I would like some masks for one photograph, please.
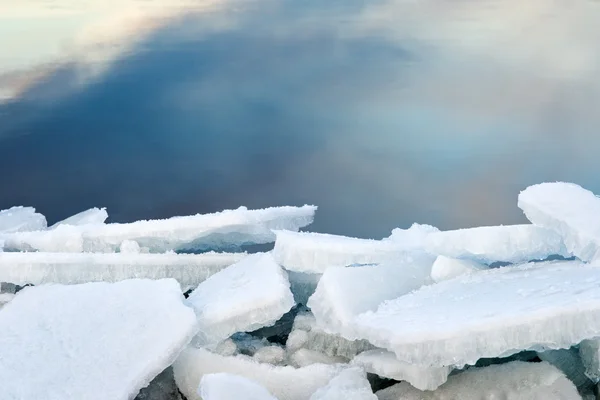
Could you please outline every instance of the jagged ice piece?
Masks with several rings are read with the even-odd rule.
[[[310,398],[310,400],[377,400],[377,396],[373,393],[364,371],[359,368],[354,368],[350,367],[342,371],[325,386],[317,390]]]
[[[4,210],[0,210],[0,233],[4,234],[40,230],[46,229],[47,223],[45,216],[35,212],[35,208],[31,207],[16,206]]]
[[[97,225],[104,224],[108,216],[106,208],[92,208],[69,217],[52,225],[50,229],[56,228],[57,226],[64,225],[80,226],[83,225]]]
[[[475,272],[487,269],[488,267],[473,260],[452,258],[440,255],[436,259],[432,266],[431,277],[435,282],[442,282],[440,281],[451,279],[458,276]]]
[[[242,399],[247,400],[278,400],[274,396],[270,394],[268,390],[256,382],[242,376],[225,373],[205,374],[201,380],[198,392],[203,400],[238,400]]]

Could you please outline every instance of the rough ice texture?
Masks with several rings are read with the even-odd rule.
[[[174,278],[180,283],[184,291],[193,288],[217,272],[241,260],[248,255],[244,253],[206,253],[197,255],[189,254],[135,254],[115,253],[111,254],[95,253],[56,253],[34,252],[19,253],[13,252],[0,253],[0,282],[7,282],[20,285],[31,284],[37,285],[49,283],[72,284],[101,281],[114,282],[135,278],[153,279]]]
[[[197,312],[200,329],[197,344],[215,344],[236,332],[250,331],[273,324],[284,314],[290,310],[295,304],[285,271],[274,261],[270,253],[256,253],[248,256],[241,261],[213,275],[203,282],[191,293],[188,300]]]
[[[421,391],[403,382],[377,392],[377,397],[381,400],[442,400],[451,399],[470,400],[495,399],[518,400],[576,400],[581,398],[575,387],[558,369],[547,363],[528,363],[516,361],[510,363],[482,368],[472,368],[464,372],[450,377],[447,383],[434,391]]]
[[[561,237],[554,232],[534,225],[508,225],[506,226],[489,226],[438,232],[430,234],[426,241],[426,249],[433,254],[442,255],[453,258],[470,259],[483,263],[504,262],[518,263],[545,259],[552,255],[569,256]]]
[[[388,239],[396,243],[401,249],[406,251],[423,250],[428,236],[433,233],[439,232],[439,229],[430,225],[414,223],[410,228],[406,229],[397,228],[393,230],[389,238]]]
[[[63,225],[81,226],[82,225],[99,225],[104,223],[108,217],[108,212],[107,214],[106,208],[92,208],[74,215],[56,223],[49,228],[52,229],[58,226]]]
[[[226,373],[205,374],[201,380],[198,392],[203,400],[238,400],[242,399],[247,400],[279,400],[270,394],[268,390],[256,382],[242,376]]]
[[[530,186],[519,194],[518,205],[524,212],[526,216],[533,224],[553,230],[562,237],[568,251],[577,257],[585,261],[589,261],[597,257],[600,244],[600,199],[591,192],[577,185],[570,183],[558,182],[554,183],[546,183]]]
[[[0,311],[0,346],[2,353],[0,360],[0,376],[2,398],[23,400],[106,399],[124,400],[131,399],[155,377],[171,364],[196,332],[196,320],[193,310],[183,304],[183,297],[179,284],[174,280],[132,280],[115,283],[91,283],[71,286],[53,285],[26,288]]]
[[[300,368],[315,364],[345,364],[349,361],[343,357],[330,356],[326,354],[316,351],[304,348],[301,348],[289,356],[289,364],[297,368]]]
[[[431,277],[435,282],[451,279],[458,276],[475,272],[487,269],[488,267],[483,264],[470,260],[451,258],[439,255],[436,259],[432,266]]]
[[[583,364],[586,370],[586,374],[592,381],[597,383],[600,382],[600,339],[589,339],[583,341],[579,346],[579,354],[581,358]]]
[[[447,381],[451,368],[447,367],[422,367],[399,361],[393,352],[381,349],[376,349],[361,353],[352,360],[352,364],[360,366],[368,372],[376,374],[380,376],[401,381],[406,381],[416,388],[422,390],[434,390]]]
[[[45,216],[35,212],[35,208],[29,207],[16,206],[9,209],[0,210],[0,233],[10,234],[11,233],[33,231],[46,229],[47,223]]]
[[[545,361],[553,365],[564,373],[569,380],[573,382],[578,389],[580,393],[593,390],[594,383],[586,376],[586,369],[579,355],[579,351],[575,348],[568,349],[550,350],[536,353],[542,361]]]
[[[276,238],[271,229],[296,230],[312,223],[316,209],[315,205],[301,207],[276,207],[249,211],[245,206],[234,210],[226,210],[218,213],[179,217],[173,217],[168,219],[80,226],[60,225],[54,229],[45,231],[10,233],[0,234],[0,239],[5,240],[5,249],[17,251],[27,251],[80,252],[84,251],[103,252],[116,252],[124,240],[133,240],[153,253],[160,253],[170,250],[206,250],[272,242]]]
[[[349,368],[342,371],[325,386],[317,390],[310,398],[310,400],[377,400],[377,396],[373,393],[364,371],[359,368]]]
[[[600,337],[600,269],[576,261],[527,264],[522,266],[489,270],[423,287],[419,290],[381,305],[376,312],[367,312],[356,318],[356,327],[359,335],[379,347],[394,351],[400,361],[426,366],[461,366],[474,363],[480,358],[502,357],[524,350],[542,351],[548,349],[568,348],[586,338]]]
[[[376,309],[383,301],[396,298],[420,287],[429,281],[433,257],[422,253],[410,253],[401,259],[388,263],[374,266],[354,267],[350,268],[336,267],[327,269],[321,278],[315,292],[307,304],[314,314],[318,326],[326,332],[338,334],[348,339],[362,339],[354,334],[353,321],[356,316],[367,311]]]
[[[281,365],[285,363],[286,358],[286,354],[285,350],[281,347],[277,346],[266,346],[256,351],[253,357],[257,362],[263,363],[267,363],[275,365]]]
[[[205,349],[197,349],[189,347],[181,353],[174,365],[175,379],[181,391],[188,400],[201,400],[196,390],[203,376],[207,374],[223,372],[239,375],[255,381],[264,387],[279,400],[307,400],[318,389],[324,386],[346,366],[340,365],[331,365],[315,364],[304,368],[282,367],[259,363],[246,356],[224,357],[210,352]]]

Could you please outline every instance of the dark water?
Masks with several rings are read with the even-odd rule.
[[[112,60],[102,72],[80,81],[87,62],[69,59],[55,65],[17,95],[0,104],[0,209],[15,205],[32,205],[53,221],[92,206],[107,206],[112,222],[216,211],[243,205],[250,207],[313,204],[321,206],[312,230],[366,237],[385,237],[392,228],[418,222],[449,228],[525,221],[515,202],[518,191],[535,182],[564,180],[576,182],[600,194],[598,171],[600,148],[600,48],[600,3],[582,0],[549,2],[533,1],[522,14],[516,1],[478,3],[464,0],[453,5],[442,0],[404,1],[264,1],[234,3],[198,13],[194,7],[169,17]]]

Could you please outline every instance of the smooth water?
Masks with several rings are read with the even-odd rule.
[[[597,160],[600,148],[600,2],[588,0],[376,0],[370,1],[272,0],[251,1],[167,0],[84,1],[0,0],[0,209],[15,205],[33,205],[53,221],[92,206],[106,206],[113,222],[220,210],[245,205],[249,207],[310,203],[321,206],[312,230],[366,237],[386,237],[392,228],[418,222],[449,228],[526,221],[516,206],[517,193],[531,183],[560,180],[574,181],[600,194]]]

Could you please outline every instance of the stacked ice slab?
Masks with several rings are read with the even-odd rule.
[[[123,224],[105,224],[105,209],[92,209],[47,228],[33,208],[15,208],[0,224],[0,241],[4,241],[5,253],[0,253],[0,281],[37,285],[7,296],[0,311],[0,348],[9,348],[0,361],[0,379],[9,398],[28,399],[112,398],[131,399],[141,390],[140,399],[153,394],[165,398],[163,387],[175,387],[188,400],[262,399],[267,400],[536,399],[594,399],[600,377],[600,199],[578,185],[550,182],[525,189],[517,201],[531,223],[444,231],[417,223],[407,229],[395,229],[381,241],[297,231],[312,221],[315,207],[287,207],[252,211],[241,209],[216,214]],[[205,252],[274,241],[274,250],[257,254]],[[206,251],[201,254],[181,254],[185,250]],[[191,289],[186,300],[181,293]],[[166,398],[179,399],[178,392]]]

